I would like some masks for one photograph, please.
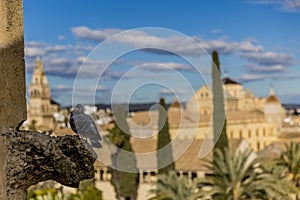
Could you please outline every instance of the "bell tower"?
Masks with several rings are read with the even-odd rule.
[[[284,109],[280,101],[276,96],[274,90],[273,85],[271,85],[269,97],[266,100],[264,108],[264,111],[267,122],[271,123],[275,123],[277,126],[277,134],[279,134],[281,130],[283,121],[285,114]]]
[[[41,59],[38,57],[36,60],[35,67],[33,72],[32,79],[31,83],[29,87],[30,98],[29,107],[29,123],[33,129],[36,129],[42,131],[48,131],[53,130],[54,126],[54,120],[51,105],[50,87],[47,79],[45,75],[43,65]]]

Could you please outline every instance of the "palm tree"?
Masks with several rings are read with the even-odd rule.
[[[289,144],[291,145],[285,144],[285,149],[287,149],[283,152],[282,153],[280,157],[277,161],[277,163],[276,163],[278,167],[283,167],[284,169],[281,174],[281,176],[287,175],[288,180],[292,182],[293,183],[295,187],[299,188],[300,184],[300,144],[292,142],[292,143]],[[297,192],[297,199],[300,199],[300,193],[299,191],[295,191]]]
[[[197,191],[196,184],[190,180],[189,181],[187,177],[178,177],[175,171],[171,171],[167,174],[162,174],[158,175],[158,179],[156,184],[157,188],[150,191],[151,194],[156,195],[148,200],[193,200],[197,199]]]
[[[278,161],[278,165],[280,166],[284,166],[286,168],[287,172],[287,173],[291,175],[291,179],[293,183],[297,186],[299,186],[300,174],[300,144],[292,142],[290,145],[286,144],[285,145],[286,151],[282,152],[282,153]]]
[[[276,179],[271,172],[266,171],[263,166],[259,163],[255,153],[248,149],[242,151],[238,150],[234,151],[230,151],[226,148],[221,151],[220,149],[216,149],[213,161],[207,161],[206,166],[209,172],[203,179],[199,180],[198,186],[200,190],[199,193],[199,197],[204,199],[211,198],[218,200],[225,200],[230,199],[234,200],[253,199],[289,199],[288,192],[285,188],[282,188],[281,180]]]

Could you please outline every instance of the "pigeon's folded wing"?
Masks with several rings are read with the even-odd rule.
[[[74,123],[78,134],[79,134],[82,136],[92,139],[101,140],[101,138],[98,132],[97,127],[93,120],[87,115],[83,114],[78,114],[73,116],[74,120]]]

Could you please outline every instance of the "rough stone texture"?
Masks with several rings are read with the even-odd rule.
[[[27,188],[32,185],[44,180],[54,180],[64,185],[72,187],[78,187],[81,180],[94,178],[94,169],[93,165],[97,157],[96,154],[92,148],[87,142],[82,140],[77,136],[63,136],[59,137],[49,136],[42,133],[25,131],[19,132],[14,131],[3,134],[6,151],[6,177],[7,199],[26,199]]]
[[[0,0],[0,71],[0,86],[1,90],[0,95],[0,127],[11,127],[15,128],[19,122],[26,119],[26,100],[25,96],[26,92],[25,79],[24,45],[23,20],[23,11],[22,0]]]
[[[6,181],[5,166],[6,166],[5,161],[5,154],[4,139],[0,134],[0,200],[4,200],[7,199],[6,196],[6,189],[5,185]],[[0,126],[0,133],[7,131],[9,131],[2,128]]]
[[[0,0],[0,86],[1,90],[0,95],[0,133],[6,132],[11,128],[15,128],[19,122],[26,119],[25,78],[24,46],[23,9],[22,0]],[[4,145],[4,138],[0,135],[0,200],[7,200],[6,191],[6,185],[5,162],[6,158]]]

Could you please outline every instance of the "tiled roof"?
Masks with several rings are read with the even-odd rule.
[[[225,85],[228,84],[235,84],[242,85],[240,83],[231,79],[227,77],[226,77],[222,79],[224,85],[225,83]]]
[[[184,139],[172,140],[173,158],[178,157],[175,161],[175,166],[176,170],[191,171],[205,170],[204,165],[203,167],[204,159],[199,158],[199,152],[204,140],[197,139],[192,141]],[[146,153],[151,152],[156,155],[155,151],[157,147],[157,140],[152,137],[144,139],[138,138],[133,138],[132,136],[131,140],[132,148],[135,153]],[[156,169],[157,165],[156,157],[151,160],[146,157],[140,156],[142,157],[137,157],[137,165],[139,169],[145,169],[143,170],[152,169]],[[107,142],[103,142],[103,148],[100,152],[105,152],[106,155],[100,155],[106,161],[110,159],[112,151],[110,150],[110,146]],[[55,134],[64,135],[61,133],[68,134],[74,134],[71,129],[61,129]],[[237,147],[241,140],[229,140],[230,147]],[[105,165],[98,160],[95,162],[95,166],[103,166]],[[204,158],[207,159],[211,159],[211,152]],[[110,163],[112,161],[108,161]]]
[[[181,124],[196,123],[197,123],[198,120],[197,117],[193,117],[192,113],[188,112],[190,111],[183,110],[179,108],[168,109],[168,119],[169,125]],[[136,112],[132,117],[130,121],[135,124],[143,126],[152,125],[156,125],[158,121],[158,111],[143,111],[139,112]],[[201,119],[210,120],[210,118],[207,119],[204,117]]]

